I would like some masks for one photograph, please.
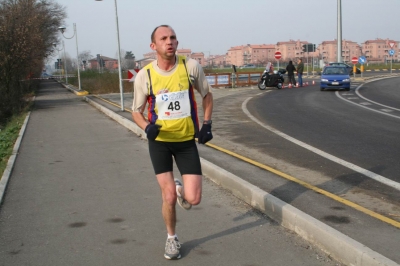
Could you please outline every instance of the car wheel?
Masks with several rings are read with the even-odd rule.
[[[320,87],[320,91],[324,91],[324,88]]]
[[[345,91],[350,91],[350,88],[345,88]]]

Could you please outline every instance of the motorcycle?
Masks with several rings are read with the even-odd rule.
[[[270,70],[266,68],[264,71],[258,84],[258,88],[261,90],[265,90],[267,86],[268,87],[276,87],[281,90],[284,82],[284,76],[283,76],[286,72],[286,70],[284,69],[279,69],[277,72],[276,69],[273,73],[275,74],[270,74],[269,71]]]

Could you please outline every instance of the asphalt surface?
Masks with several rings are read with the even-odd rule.
[[[43,82],[28,122],[0,209],[0,265],[164,265],[170,262],[163,258],[166,232],[161,213],[161,197],[148,155],[147,142],[113,120],[108,118],[59,84],[50,80]],[[188,211],[178,210],[177,234],[183,243],[181,260],[172,263],[182,265],[340,265],[317,247],[268,218],[205,177],[203,185],[203,199],[201,204]],[[208,147],[200,147],[200,154],[218,157],[218,152]]]
[[[363,179],[358,183],[359,177],[343,168],[339,168],[337,178],[329,178],[320,171],[312,171],[307,167],[320,160],[319,156],[305,151],[301,148],[260,127],[251,120],[242,110],[243,103],[246,99],[261,97],[269,92],[261,92],[254,87],[232,89],[214,89],[215,107],[213,117],[214,138],[211,143],[262,163],[292,174],[296,177],[306,177],[306,181],[315,182],[320,187],[347,199],[354,200],[342,193],[350,191],[355,195],[361,193],[358,189],[358,184],[371,183]],[[335,229],[398,263],[400,259],[397,247],[400,236],[399,229],[337,201],[328,198],[284,179],[240,160],[232,159],[231,156],[219,153],[212,153],[208,149],[200,155],[216,165],[232,173],[277,197]],[[370,209],[379,212],[386,199],[376,202],[367,197],[361,199]],[[302,94],[302,90],[313,90],[313,86],[309,87],[278,91],[276,93],[297,93]],[[100,95],[113,103],[120,103],[120,94]],[[119,112],[118,106],[108,106],[113,112],[130,119],[130,112]],[[126,109],[131,106],[131,95],[128,91],[124,96]],[[322,162],[321,170],[338,167],[331,162]],[[105,102],[94,97],[89,97],[101,105],[107,105]],[[306,165],[295,163],[301,159],[307,159]],[[292,108],[288,107],[288,111],[293,112],[302,108]],[[352,182],[343,182],[347,179],[356,179]],[[290,155],[283,153],[281,151],[290,151]],[[317,84],[314,89],[320,94]],[[249,100],[249,106],[255,108]],[[368,206],[371,201],[374,205]],[[277,99],[274,103],[280,103]]]

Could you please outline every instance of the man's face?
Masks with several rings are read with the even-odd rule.
[[[150,44],[151,49],[156,51],[158,55],[165,59],[170,59],[175,57],[176,50],[178,45],[178,41],[175,33],[173,29],[169,27],[159,27],[154,34],[154,40],[155,41]]]

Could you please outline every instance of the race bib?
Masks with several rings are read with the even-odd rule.
[[[173,92],[160,94],[156,96],[156,103],[158,110],[158,119],[163,120],[170,120],[182,118],[190,116],[190,110],[189,91],[187,90],[185,91]]]

